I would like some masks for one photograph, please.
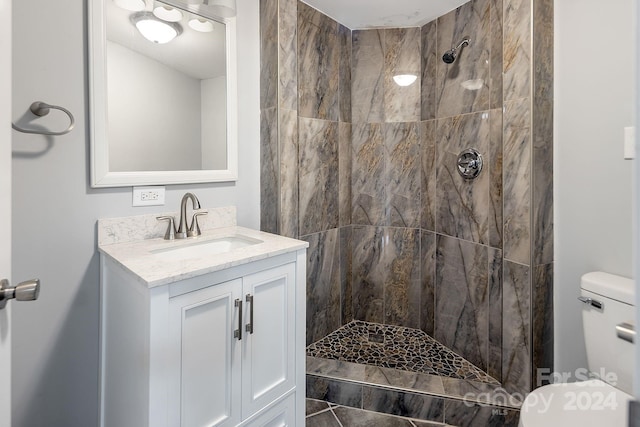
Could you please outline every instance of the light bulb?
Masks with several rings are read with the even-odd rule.
[[[181,12],[177,9],[171,7],[165,6],[158,6],[153,10],[153,14],[158,18],[168,22],[179,22],[183,16]]]
[[[191,28],[197,31],[202,32],[210,32],[214,29],[213,25],[210,21],[197,18],[193,18],[188,23]]]

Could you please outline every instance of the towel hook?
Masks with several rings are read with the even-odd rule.
[[[12,128],[20,132],[34,134],[40,134],[50,136],[58,136],[67,134],[74,128],[75,120],[73,114],[68,110],[60,106],[51,105],[41,101],[37,101],[32,103],[29,109],[34,115],[41,117],[45,116],[50,113],[50,109],[56,109],[62,111],[67,114],[70,120],[70,123],[66,130],[58,132],[54,132],[39,130],[32,130],[21,128],[12,123]]]

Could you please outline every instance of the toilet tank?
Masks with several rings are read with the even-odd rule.
[[[584,333],[589,371],[595,374],[605,381],[627,393],[632,394],[634,344],[617,337],[616,326],[622,323],[635,324],[634,280],[602,272],[593,272],[582,275],[581,286],[581,299],[584,303],[582,312]],[[588,297],[594,302],[589,302]]]

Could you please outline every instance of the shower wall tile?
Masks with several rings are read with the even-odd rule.
[[[261,55],[260,59],[261,63],[260,76],[260,109],[272,108],[277,106],[278,58],[278,0],[260,0],[260,43]]]
[[[498,408],[481,404],[475,404],[470,402],[450,399],[445,399],[444,409],[445,415],[445,423],[448,425],[453,425],[461,427],[490,426],[511,427],[517,427],[519,423],[519,410]]]
[[[421,264],[420,268],[421,280],[421,292],[420,301],[421,305],[420,316],[420,328],[431,336],[434,336],[435,322],[435,288],[436,284],[435,280],[436,268],[436,234],[432,232],[420,230],[421,242],[420,256]]]
[[[338,32],[340,53],[339,54],[339,121],[352,123],[351,105],[352,101],[351,97],[352,75],[351,77],[352,55],[352,31],[348,28],[342,25],[338,24]]]
[[[489,92],[491,40],[490,35],[490,0],[473,0],[437,19],[437,37],[438,55],[442,55],[445,50],[457,46],[464,37],[470,37],[470,45],[459,50],[457,60],[452,64],[446,64],[441,60],[437,61],[436,95],[437,99],[437,117],[439,118],[489,109]],[[480,89],[466,89],[462,86],[463,82],[480,85]]]
[[[531,340],[530,329],[531,323],[530,314],[531,302],[530,279],[530,268],[525,265],[518,264],[505,260],[504,265],[503,288],[503,325],[502,384],[509,393],[528,393],[531,389]]]
[[[324,337],[341,326],[341,312],[340,301],[341,297],[340,280],[340,242],[338,228],[302,237],[309,245],[307,252],[307,319],[306,336],[308,345]]]
[[[355,383],[327,379],[322,377],[306,375],[306,398],[321,400],[344,406],[358,408],[362,408],[362,393],[363,386],[359,384]]]
[[[420,234],[418,229],[398,228],[385,228],[384,232],[383,261],[387,267],[384,273],[384,323],[413,328],[419,328],[421,286],[420,281]]]
[[[281,108],[293,110],[297,110],[298,106],[298,89],[297,70],[298,58],[297,33],[298,27],[297,4],[297,0],[278,0],[278,9],[279,19],[278,23],[279,39],[278,59],[279,63],[278,90],[279,104]]]
[[[402,87],[395,83],[393,76],[399,74],[412,74],[417,76],[421,74],[421,57],[420,53],[421,37],[420,28],[395,28],[384,30],[384,54],[385,58],[384,79],[384,114],[385,122],[399,122],[420,121],[421,91],[421,78],[411,85]]]
[[[382,227],[362,226],[353,225],[352,229],[353,241],[353,250],[352,267],[353,313],[354,319],[378,323],[383,323],[384,317],[383,307],[384,291],[384,281],[387,274],[387,268],[388,264],[385,258],[384,248],[384,231]]]
[[[537,369],[546,368],[549,372],[553,371],[554,353],[554,335],[553,326],[554,322],[553,309],[553,284],[554,264],[547,264],[545,265],[537,265],[535,268],[532,299],[533,327],[532,352],[533,350],[532,383],[535,388],[544,384],[537,384]]]
[[[338,158],[338,123],[300,117],[298,122],[300,143],[299,156],[299,193],[300,215],[300,235],[305,235],[338,227],[339,207],[338,193],[339,189],[338,174],[339,163]]]
[[[503,91],[504,101],[530,97],[530,87],[531,71],[530,67],[531,53],[531,0],[513,0],[504,2],[504,23],[503,80]]]
[[[371,387],[363,386],[363,409],[371,411],[423,420],[440,422],[444,422],[444,399],[432,396]]]
[[[436,254],[436,289],[435,338],[483,370],[487,370],[488,326],[488,301],[489,293],[488,270],[488,256],[486,247],[447,236],[438,235]]]
[[[299,154],[298,119],[296,111],[283,109],[279,109],[280,122],[279,127],[279,144],[280,198],[280,211],[278,221],[280,228],[280,234],[289,237],[298,237],[298,226],[299,206],[298,197],[299,175],[299,166],[298,158]]]
[[[277,109],[275,107],[261,110],[261,125],[260,162],[261,169],[260,172],[260,211],[261,218],[260,230],[273,233],[278,233],[278,212],[279,208],[278,203],[279,194],[278,179],[279,170],[278,163],[278,154]]]
[[[421,201],[421,228],[426,230],[435,231],[436,227],[436,120],[420,122],[420,133],[421,182],[420,199]]]
[[[352,130],[352,223],[367,225],[384,225],[386,221],[386,199],[387,191],[385,183],[386,178],[384,137],[381,124],[354,124]]]
[[[490,79],[489,83],[490,91],[490,108],[502,108],[503,102],[503,0],[490,0],[490,47],[491,51],[490,56]]]
[[[504,191],[503,195],[504,203],[504,225],[503,246],[505,259],[529,265],[531,236],[530,225],[531,147],[529,98],[506,102],[504,113],[504,144],[503,149]]]
[[[384,121],[384,34],[384,30],[357,30],[352,33],[353,52],[352,57],[352,117],[353,123],[379,123]]]
[[[420,175],[421,165],[420,160],[419,127],[417,122],[410,123],[389,123],[383,125],[384,132],[385,154],[387,164],[386,168],[388,172],[385,176],[387,183],[387,203],[390,226],[418,228],[420,224],[420,196],[421,184]]]
[[[488,318],[488,358],[487,373],[500,381],[502,376],[502,343],[503,311],[503,266],[502,251],[492,248],[488,248],[488,266],[489,270],[488,275],[489,281]]]
[[[353,248],[353,235],[352,226],[339,228],[340,248],[340,269],[341,303],[341,320],[343,326],[354,319],[353,308],[352,268]]]
[[[457,170],[457,160],[459,153],[468,148],[476,148],[483,156],[486,163],[491,164],[489,149],[490,145],[490,115],[485,112],[458,116],[438,120],[436,133],[438,143],[436,161],[437,173],[436,196],[436,230],[445,234],[482,244],[488,243],[489,211],[490,204],[489,195],[490,174],[485,171],[472,181],[461,177]]]
[[[421,27],[422,70],[421,83],[421,120],[431,120],[436,118],[436,108],[437,104],[436,97],[436,69],[439,58],[436,49],[437,33],[437,19]]]
[[[339,57],[340,49],[338,41],[338,24],[327,16],[301,2],[298,2],[298,112],[301,117],[315,118],[336,121],[339,117],[338,83],[339,79]]]
[[[351,183],[352,173],[352,153],[351,149],[352,133],[352,124],[340,122],[338,126],[339,133],[338,137],[339,189],[339,226],[346,226],[351,224],[351,218],[352,210],[351,206],[352,200],[352,187]]]
[[[553,0],[536,0],[534,4],[534,58],[533,91],[532,131],[533,135],[533,216],[534,244],[533,265],[553,263],[553,168],[549,166],[553,164]]]
[[[488,171],[490,176],[489,193],[490,204],[489,211],[488,237],[489,245],[495,248],[502,248],[503,222],[503,115],[501,108],[490,111],[490,147],[488,163]]]

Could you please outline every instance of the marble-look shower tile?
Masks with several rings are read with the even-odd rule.
[[[432,396],[412,393],[375,388],[363,386],[363,409],[378,412],[407,417],[423,420],[443,422],[444,414],[444,399]]]
[[[533,225],[534,244],[533,265],[553,263],[553,170],[549,165],[553,165],[553,0],[539,0],[534,3],[534,72],[532,124],[533,148]]]
[[[490,61],[490,108],[502,108],[503,102],[503,0],[490,0],[490,44],[491,48]]]
[[[387,204],[389,222],[391,226],[416,228],[420,227],[420,196],[421,184],[420,175],[421,165],[420,160],[419,127],[417,122],[411,123],[388,123],[383,125],[385,148],[387,163],[386,168],[388,172],[386,176],[387,182]]]
[[[502,295],[503,289],[502,281],[503,267],[502,251],[494,248],[488,248],[489,285],[488,316],[488,342],[487,373],[500,381],[502,376],[502,338],[503,316],[503,299]]]
[[[352,383],[343,381],[332,380],[310,375],[306,375],[306,397],[338,404],[340,405],[358,408],[362,408],[362,385]]]
[[[300,147],[299,154],[299,176],[300,236],[338,227],[339,186],[337,173],[339,165],[338,158],[338,123],[300,117],[299,122]]]
[[[384,122],[384,30],[357,30],[352,33],[353,52],[352,57],[352,119],[354,124],[365,123],[379,123]]]
[[[365,374],[364,381],[367,383],[398,389],[409,391],[419,391],[432,394],[443,395],[445,391],[443,384],[443,377],[436,375],[426,374],[406,371],[397,369],[387,368],[369,365],[363,365],[365,368]]]
[[[349,381],[362,382],[367,379],[366,370],[369,367],[363,364],[331,359],[312,357],[306,357],[306,373],[321,377],[349,380]]]
[[[438,55],[440,56],[447,50],[458,45],[467,35],[470,39],[470,44],[458,51],[457,60],[451,64],[445,64],[441,59],[437,61],[436,95],[437,99],[437,117],[441,118],[466,113],[487,110],[489,106],[490,52],[490,0],[473,0],[437,19],[437,37]]]
[[[396,28],[384,30],[384,53],[385,57],[384,78],[384,116],[385,122],[407,122],[420,120],[421,93],[420,88],[422,79],[418,79],[412,84],[408,86],[398,86],[392,76],[400,74],[412,74],[417,76],[421,75],[421,57],[420,53],[421,39],[420,28],[415,28]]]
[[[418,229],[398,228],[385,228],[384,237],[383,256],[387,265],[384,282],[384,323],[419,329],[420,303],[421,288],[420,281],[420,234]]]
[[[385,156],[384,137],[381,123],[375,124],[353,124],[352,130],[352,223],[366,225],[385,225],[387,216],[386,205],[386,179]]]
[[[519,422],[519,411],[517,410],[487,406],[479,404],[475,404],[465,401],[446,399],[444,404],[445,422],[448,425],[454,425],[460,427],[474,427],[478,426],[501,427],[517,427]]]
[[[473,402],[490,404],[513,408],[519,408],[522,403],[519,398],[508,393],[501,387],[495,384],[491,384],[483,382],[443,377],[442,380],[446,397],[457,397],[464,398],[465,402],[471,403]]]
[[[340,263],[341,303],[341,322],[344,325],[350,322],[354,319],[353,308],[352,269],[353,243],[353,234],[351,226],[339,228],[340,248]]]
[[[280,208],[278,221],[280,234],[289,237],[298,237],[299,202],[298,200],[299,170],[299,163],[298,159],[299,153],[298,119],[296,111],[279,109],[279,143],[280,197]]]
[[[514,263],[504,260],[503,290],[503,342],[502,367],[503,375],[502,382],[503,386],[508,392],[526,394],[531,390],[531,341],[530,328],[531,324],[530,313],[531,303],[530,280],[530,270],[528,266]]]
[[[307,324],[306,331],[307,345],[319,340],[341,326],[340,321],[341,310],[340,305],[340,254],[338,229],[331,230],[302,237],[300,238],[310,243],[307,252]]]
[[[450,348],[481,369],[486,370],[487,365],[488,331],[488,256],[487,247],[438,234],[436,254],[436,311],[435,338],[443,344]]]
[[[420,230],[421,236],[421,285],[422,287],[420,299],[421,303],[420,320],[420,328],[428,334],[434,337],[435,319],[435,289],[436,255],[436,237],[435,233],[423,230]]]
[[[353,295],[352,299],[354,319],[380,323],[384,321],[383,305],[384,291],[384,279],[387,274],[388,265],[384,257],[384,231],[382,227],[364,226],[352,226],[353,237],[352,284]]]
[[[352,123],[351,105],[352,101],[351,97],[352,75],[351,77],[352,55],[352,31],[348,28],[338,23],[338,29],[339,45],[340,49],[339,58],[339,120],[342,122]]]
[[[260,230],[277,234],[278,232],[278,199],[279,195],[278,180],[279,169],[278,162],[278,135],[277,128],[278,124],[276,107],[261,110],[261,133],[260,154],[261,158],[260,163],[261,168],[260,175],[260,209],[261,219]]]
[[[338,121],[339,115],[338,89],[339,73],[339,60],[338,25],[335,21],[313,8],[301,2],[298,3],[298,111],[300,116],[304,117]]]
[[[536,375],[537,369],[545,368],[553,371],[554,363],[554,339],[553,292],[553,278],[554,264],[535,265],[532,301],[533,305],[532,309],[533,319],[533,337],[532,341],[533,355],[532,383],[535,388],[547,383],[539,384],[536,383]]]
[[[305,420],[305,427],[342,427],[342,424],[338,420],[332,410],[327,410],[327,411],[315,414],[308,416]]]
[[[421,228],[430,231],[435,231],[436,223],[436,120],[420,122],[419,127],[421,156],[421,188],[420,192],[421,208]]]
[[[354,409],[341,407],[337,407],[333,411],[341,426],[348,426],[393,427],[416,427],[412,420],[388,415],[383,415],[376,412],[372,412],[359,409]],[[329,427],[328,424],[322,427]]]
[[[436,97],[436,71],[437,63],[440,59],[437,53],[436,47],[437,37],[437,20],[434,20],[421,27],[422,72],[421,81],[421,120],[431,120],[436,118],[436,108],[437,104]]]
[[[490,143],[488,164],[487,164],[490,177],[489,192],[490,205],[489,209],[488,242],[491,247],[498,248],[502,248],[503,222],[503,118],[502,108],[490,111]]]
[[[531,71],[530,67],[531,51],[531,0],[513,0],[504,2],[504,19],[503,76],[503,96],[505,101],[528,97],[530,96],[530,87]]]
[[[279,107],[296,111],[298,107],[298,57],[297,34],[298,29],[297,0],[278,0],[278,14],[279,18],[278,25],[278,41],[279,45],[278,54],[279,67],[278,74],[278,87]]]
[[[278,73],[278,0],[262,0],[260,3],[260,49],[261,53],[260,60],[261,67],[260,72],[260,108],[263,109],[277,107]]]
[[[351,224],[351,218],[352,210],[351,206],[352,200],[352,187],[351,183],[352,173],[352,125],[348,123],[339,122],[338,128],[339,132],[338,138],[339,186],[339,226],[346,226]]]
[[[491,164],[490,153],[490,113],[484,112],[437,120],[436,138],[438,142],[436,164],[437,169],[436,200],[436,230],[448,235],[483,244],[488,243],[489,209],[489,187],[491,171],[483,170],[477,178],[469,180],[462,177],[457,171],[457,160],[459,153],[468,148],[474,148],[480,152],[483,157],[485,164]]]
[[[529,265],[531,236],[530,227],[530,216],[531,204],[530,200],[531,176],[530,117],[529,98],[505,102],[504,118],[503,165],[503,198],[504,202],[503,209],[504,226],[503,231],[503,247],[505,259]]]

